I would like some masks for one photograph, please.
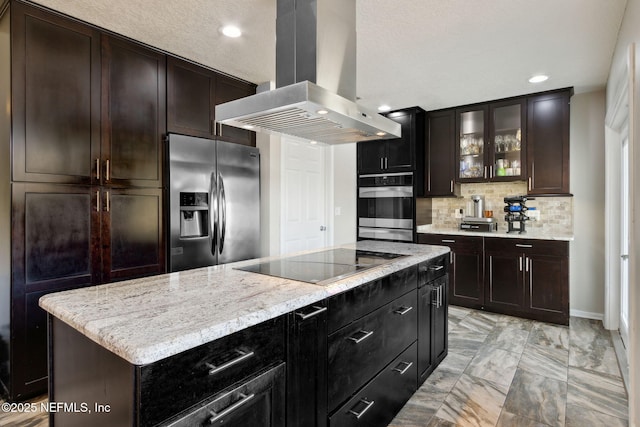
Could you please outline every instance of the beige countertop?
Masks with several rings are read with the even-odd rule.
[[[528,230],[523,235],[517,232],[507,233],[506,231],[486,232],[471,231],[461,230],[457,228],[450,228],[434,227],[430,225],[422,225],[417,227],[417,232],[425,234],[442,234],[468,236],[494,237],[507,238],[527,239],[550,240],[571,241],[575,239],[573,233],[561,232],[550,233],[533,229]]]
[[[318,285],[242,271],[234,268],[259,262],[252,260],[148,277],[45,295],[38,301],[42,308],[100,345],[135,365],[149,364],[279,316],[392,273],[449,252],[448,247],[376,241],[364,241],[339,247],[409,255],[326,285]],[[285,257],[272,257],[259,260],[272,260]]]

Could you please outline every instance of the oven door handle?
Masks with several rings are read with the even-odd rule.
[[[413,197],[413,187],[409,186],[391,186],[387,187],[359,187],[359,198],[388,198],[409,197]]]

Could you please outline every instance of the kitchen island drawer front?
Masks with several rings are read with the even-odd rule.
[[[417,287],[417,266],[412,266],[340,294],[331,297],[328,301],[328,330],[331,334],[344,326],[362,317]]]
[[[399,356],[384,368],[377,376],[352,398],[335,412],[329,419],[329,427],[365,426],[370,427],[387,426],[411,396],[417,390],[417,373],[416,360],[417,356],[416,343],[414,343]]]
[[[417,289],[408,293],[359,320],[329,336],[328,351],[328,382],[329,410],[334,409],[377,373],[383,367],[397,356],[399,350],[407,347],[417,339]]]
[[[449,262],[449,254],[446,254],[431,260],[419,264],[418,269],[418,285],[419,287],[435,279],[444,276],[448,272]]]
[[[281,363],[241,385],[228,390],[207,401],[196,405],[162,425],[168,427],[217,426],[238,427],[256,426],[265,427],[285,427],[285,364]]]
[[[273,363],[284,360],[285,342],[284,343],[285,322],[282,316],[190,350],[139,368],[141,391],[140,402],[141,412],[140,417],[141,425],[154,425],[174,414],[182,411],[237,382],[249,377]]]

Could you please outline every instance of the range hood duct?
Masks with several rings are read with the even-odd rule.
[[[348,143],[401,137],[400,124],[356,104],[356,27],[355,0],[277,0],[276,41],[276,89],[229,102],[216,106],[216,120],[222,124],[275,134],[283,134],[330,144]]]

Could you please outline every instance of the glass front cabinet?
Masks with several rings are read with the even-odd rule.
[[[525,150],[525,139],[526,132],[524,128],[525,120],[524,100],[514,100],[487,104],[457,110],[457,138],[456,155],[458,163],[457,181],[462,182],[508,181],[524,180],[526,175],[525,167],[526,163],[524,156]]]

